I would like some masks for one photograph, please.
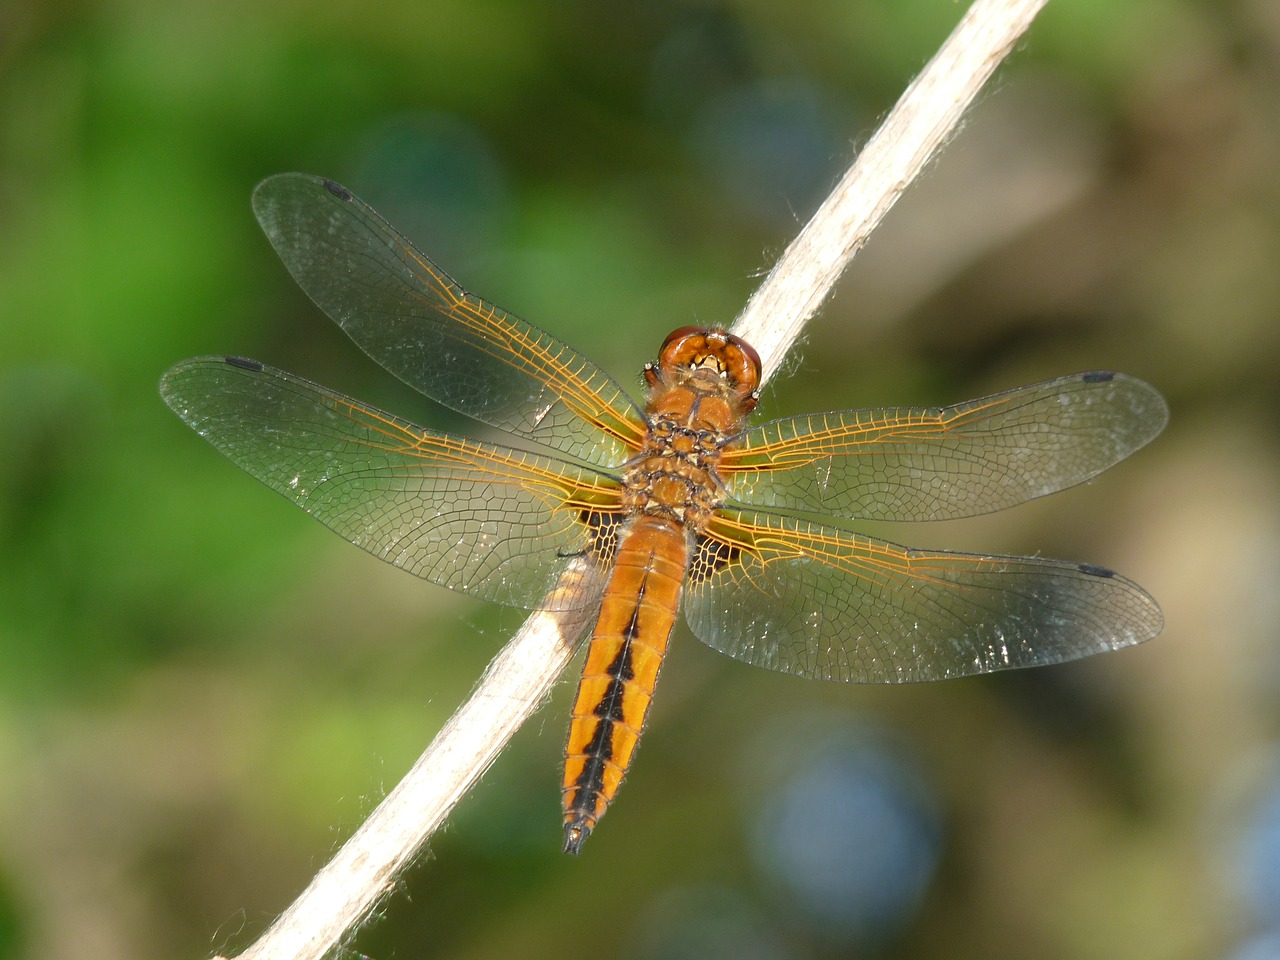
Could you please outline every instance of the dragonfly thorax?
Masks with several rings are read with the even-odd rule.
[[[623,472],[623,503],[625,512],[633,516],[647,516],[665,519],[695,531],[701,528],[723,500],[722,485],[713,468],[696,462],[691,457],[668,451],[655,450],[641,455],[629,462]]]
[[[626,465],[623,472],[623,506],[631,515],[657,517],[677,523],[692,532],[700,530],[724,499],[724,486],[716,470],[727,441],[741,432],[754,401],[759,378],[759,360],[746,343],[722,331],[683,327],[670,335],[661,347],[658,363],[645,366],[645,377],[651,389],[645,411],[648,428],[639,452]]]

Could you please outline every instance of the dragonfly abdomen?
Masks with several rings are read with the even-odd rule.
[[[637,518],[621,538],[591,641],[574,705],[567,748],[563,788],[566,852],[576,853],[618,791],[644,727],[659,672],[674,624],[689,551],[685,530],[657,517]]]

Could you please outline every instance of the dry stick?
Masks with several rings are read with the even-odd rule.
[[[589,622],[587,613],[535,613],[490,665],[472,695],[401,782],[275,924],[237,960],[319,960],[354,929],[392,885],[398,873],[488,767],[518,727],[536,710],[570,659]],[[827,295],[849,260],[958,122],[965,109],[1047,0],[977,0],[924,72],[910,86],[873,139],[750,300],[732,329],[758,349],[769,377]],[[574,589],[586,572],[571,568],[559,589]]]

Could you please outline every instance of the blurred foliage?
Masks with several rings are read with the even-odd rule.
[[[0,675],[0,957],[114,960],[203,956],[245,947],[413,761],[521,618],[415,581],[344,544],[222,461],[167,411],[155,392],[160,372],[183,356],[226,351],[255,356],[414,418],[464,429],[376,369],[295,289],[256,227],[247,200],[259,178],[290,168],[333,176],[358,192],[465,284],[570,342],[631,385],[667,330],[690,322],[726,323],[963,10],[947,0],[766,3],[168,3],[11,0],[0,10]],[[782,413],[837,406],[948,402],[1078,369],[1124,368],[1167,391],[1174,423],[1156,445],[1090,486],[978,522],[902,532],[918,544],[1060,555],[1115,566],[1145,584],[1166,606],[1167,633],[1142,649],[1059,668],[924,687],[858,690],[796,681],[728,663],[679,632],[643,752],[618,804],[577,861],[561,856],[557,790],[569,686],[527,726],[347,953],[351,956],[548,957],[599,950],[631,957],[1179,957],[1262,955],[1279,911],[1280,681],[1280,456],[1280,8],[1270,0],[1055,0],[948,148],[861,255],[761,408]]]

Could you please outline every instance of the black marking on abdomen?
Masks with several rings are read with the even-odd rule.
[[[577,820],[569,828],[586,826],[588,815],[594,818],[594,799],[604,790],[604,773],[605,763],[612,760],[612,737],[614,725],[624,720],[624,699],[626,684],[635,679],[631,659],[631,643],[640,635],[640,610],[646,591],[647,575],[640,585],[629,623],[622,633],[623,641],[617,654],[605,671],[612,678],[593,713],[596,722],[592,737],[584,749],[587,758],[574,785],[575,793],[570,809],[578,814]]]

